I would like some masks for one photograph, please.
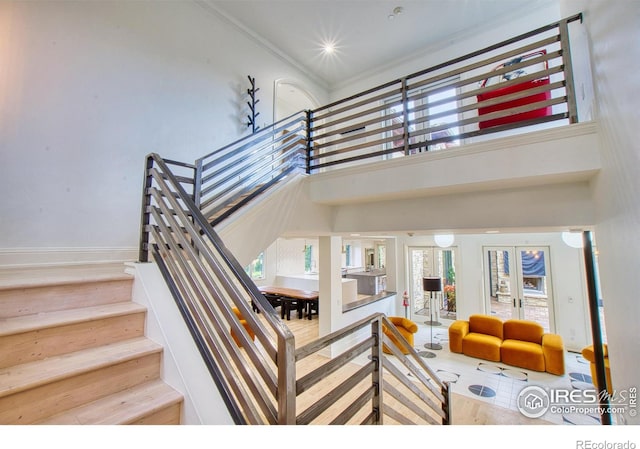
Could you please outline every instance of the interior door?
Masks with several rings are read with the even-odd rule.
[[[485,249],[485,294],[487,309],[490,314],[505,320],[513,318],[530,320],[537,322],[543,326],[546,332],[555,332],[553,312],[553,297],[548,247],[491,247]]]

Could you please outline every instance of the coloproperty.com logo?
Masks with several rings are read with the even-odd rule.
[[[594,389],[581,390],[575,389],[546,389],[539,386],[529,386],[522,389],[517,398],[517,405],[520,412],[525,416],[531,418],[540,418],[548,412],[556,414],[568,414],[572,413],[596,415],[609,414],[628,414],[633,417],[637,415],[637,387],[632,387],[627,390],[622,390],[611,395],[605,392],[605,398],[599,397],[598,392]],[[606,399],[609,405],[601,406],[601,399]]]

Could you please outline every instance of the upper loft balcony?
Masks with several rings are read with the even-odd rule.
[[[230,216],[237,207],[228,204],[243,204],[304,165],[308,176],[304,187],[311,202],[328,206],[492,191],[506,193],[514,189],[538,191],[537,201],[563,194],[579,199],[585,197],[589,181],[601,169],[597,125],[592,116],[591,82],[588,53],[584,48],[584,33],[569,33],[582,26],[579,14],[554,23],[310,111],[302,111],[197,160],[194,196],[205,216],[215,224]],[[560,190],[542,189],[551,185],[564,186]],[[484,201],[493,201],[488,194]]]
[[[315,203],[331,205],[467,193],[490,190],[504,190],[530,188],[555,184],[584,183],[596,175],[601,167],[597,125],[594,121],[576,124],[566,125],[478,142],[474,142],[438,151],[429,151],[410,156],[362,164],[316,174],[307,180],[310,199]]]
[[[307,172],[314,175],[309,181],[311,199],[324,205],[467,192],[490,189],[505,189],[589,180],[600,168],[597,128],[592,116],[589,61],[580,39],[571,36],[570,29],[581,26],[581,16],[577,15],[341,100],[308,113],[308,136]]]

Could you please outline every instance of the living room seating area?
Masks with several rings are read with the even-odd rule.
[[[513,319],[503,321],[498,317],[477,314],[469,317],[469,320],[456,320],[449,328],[449,345],[452,352],[461,353],[468,356],[502,363],[527,369],[559,375],[563,375],[565,371],[564,362],[564,347],[562,339],[559,335],[545,332],[541,325],[533,321]]]

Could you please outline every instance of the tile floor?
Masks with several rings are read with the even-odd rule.
[[[577,389],[592,389],[589,364],[579,353],[567,352],[565,361],[566,375],[560,376],[510,366],[506,364],[486,361],[451,352],[448,348],[448,329],[446,324],[433,328],[433,343],[440,343],[442,350],[432,350],[424,347],[425,343],[430,343],[430,326],[418,323],[420,329],[415,336],[415,348],[418,353],[432,352],[436,356],[432,358],[426,358],[427,364],[444,380],[451,382],[453,392],[487,402],[494,405],[519,412],[517,401],[518,395],[523,388],[534,385],[548,388]],[[554,414],[549,411],[540,418],[555,424],[596,425],[600,423],[599,416],[586,414]]]

